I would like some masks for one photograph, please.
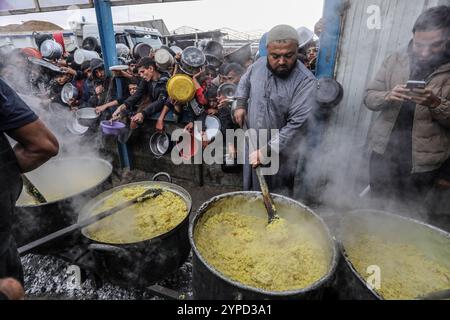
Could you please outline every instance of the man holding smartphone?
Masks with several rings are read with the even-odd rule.
[[[386,59],[375,78],[369,85],[365,99],[365,106],[371,110],[379,112],[369,134],[369,145],[371,153],[370,166],[370,183],[372,191],[378,196],[388,198],[392,196],[398,201],[423,201],[427,192],[436,184],[450,188],[449,160],[450,156],[450,54],[449,50],[450,34],[450,6],[438,6],[425,11],[417,20],[413,29],[413,38],[405,51],[395,53]]]

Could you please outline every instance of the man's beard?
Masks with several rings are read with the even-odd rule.
[[[421,61],[415,53],[411,50],[410,54],[413,74],[416,73],[425,76],[432,72],[442,65],[450,62],[450,41],[446,45],[446,49],[439,53],[434,55],[428,60]]]
[[[288,78],[294,68],[295,68],[297,61],[294,63],[290,69],[286,69],[282,71],[278,71],[272,68],[268,60],[267,62],[267,68],[276,76],[280,78],[284,79]]]

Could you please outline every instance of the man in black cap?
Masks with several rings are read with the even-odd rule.
[[[23,283],[23,273],[15,242],[12,236],[12,223],[15,204],[22,190],[22,183],[21,174],[35,169],[47,161],[58,153],[58,142],[54,136],[14,91],[0,77],[0,195],[0,278],[13,278]],[[6,134],[17,142],[13,149],[6,137]]]

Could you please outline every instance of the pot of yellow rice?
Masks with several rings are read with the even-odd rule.
[[[215,197],[201,206],[190,223],[189,238],[193,252],[193,293],[195,299],[317,299],[321,298],[333,279],[337,263],[337,250],[327,227],[319,216],[298,202],[280,195],[273,195],[280,219],[269,225],[261,194],[257,192],[234,192]]]
[[[342,258],[338,268],[338,284],[343,299],[371,299],[404,300],[418,299],[433,292],[439,292],[450,288],[450,235],[446,232],[425,223],[385,212],[370,210],[359,210],[344,215],[341,221],[339,236]]]
[[[145,181],[123,185],[103,193],[92,200],[83,208],[80,219],[108,210],[122,203],[137,197],[148,189],[162,190],[162,192],[155,197],[128,207],[111,216],[83,229],[82,233],[90,242],[88,247],[94,257],[97,273],[115,284],[128,287],[145,287],[163,278],[180,267],[186,260],[190,251],[190,247],[188,239],[188,228],[189,214],[191,210],[191,198],[188,192],[180,186],[168,182],[154,181]]]

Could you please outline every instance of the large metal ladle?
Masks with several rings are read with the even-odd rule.
[[[272,198],[266,181],[261,171],[261,167],[257,167],[255,170],[263,196],[263,200],[266,210],[268,214],[268,220],[269,224],[278,219],[277,210],[274,203],[273,198]],[[244,121],[243,128],[248,136],[249,144],[250,147],[249,150],[257,150],[256,145],[252,139],[251,135],[248,130],[247,124]]]

